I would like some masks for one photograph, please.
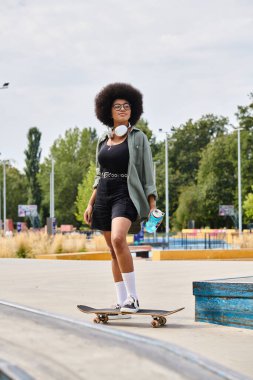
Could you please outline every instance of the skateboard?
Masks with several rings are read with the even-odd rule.
[[[121,313],[115,310],[116,309],[105,308],[97,309],[84,305],[77,305],[77,308],[82,312],[88,314],[95,314],[96,316],[93,320],[94,323],[100,323],[107,324],[109,319],[108,315],[128,314],[135,315],[148,315],[152,317],[151,327],[155,328],[165,325],[167,321],[166,316],[176,313],[184,309],[184,307],[174,310],[165,310],[143,309],[139,309],[137,313]]]

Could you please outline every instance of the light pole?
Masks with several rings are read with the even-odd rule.
[[[238,224],[239,234],[243,233],[242,232],[242,205],[241,186],[241,152],[240,133],[240,129],[239,127],[235,129],[237,129],[237,133],[238,151]]]
[[[4,231],[4,236],[6,232],[6,163],[7,162],[3,161],[3,215]]]
[[[156,164],[159,164],[160,162],[160,160],[155,161],[153,162],[153,166],[154,180],[156,186]],[[156,229],[154,232],[154,239],[155,241],[157,236],[156,233]]]
[[[240,235],[242,232],[242,204],[241,185],[241,151],[240,132],[242,128],[232,126],[233,129],[237,131],[237,155],[238,177],[238,229]]]
[[[54,159],[52,159],[51,161],[51,165],[50,182],[50,218],[54,218]]]
[[[7,210],[6,203],[6,163],[9,166],[12,164],[10,163],[16,160],[9,159],[7,160],[2,160],[1,162],[3,166],[3,218],[4,232],[5,234],[7,229],[6,222],[6,208]],[[0,154],[1,156],[1,152]]]
[[[4,160],[2,160],[3,170],[3,217],[4,233],[5,235],[6,229],[6,161]],[[0,203],[2,200],[0,196],[0,198]],[[0,154],[1,156],[1,152]]]
[[[165,133],[165,200],[166,208],[165,212],[166,228],[166,242],[169,243],[169,182],[168,163],[168,137],[169,133],[167,132],[163,132],[163,130],[159,128],[159,132],[161,132]]]
[[[7,162],[3,161],[3,215],[4,231],[4,235],[6,231],[6,163]],[[3,89],[8,89],[9,85],[9,82],[5,82],[0,88],[0,89],[5,90]],[[1,219],[1,212],[0,214],[0,221]],[[0,198],[0,203],[1,201],[1,196]]]
[[[47,219],[47,233],[50,235],[54,235],[56,226],[55,219],[54,200],[54,165],[55,163],[53,157],[51,160],[50,185],[50,214],[48,218]]]

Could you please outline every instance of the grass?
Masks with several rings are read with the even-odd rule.
[[[30,231],[13,234],[15,235],[11,237],[6,237],[0,236],[0,258],[13,258],[17,257],[22,258],[34,258],[40,254],[74,253],[89,251],[109,251],[104,238],[102,235],[94,235],[91,240],[87,240],[85,235],[79,234],[71,234],[67,235],[57,234],[54,236],[48,236],[44,231],[37,232]],[[233,236],[233,245],[242,248],[253,248],[253,233],[244,233],[240,236]]]
[[[244,233],[240,236],[238,235],[234,237],[233,242],[236,246],[237,245],[241,248],[253,248],[253,233]]]
[[[88,251],[107,251],[109,250],[106,243],[104,238],[103,235],[94,235],[92,238],[92,239],[86,241],[86,246]]]
[[[26,258],[33,258],[39,254],[52,254],[64,252],[65,253],[77,252],[81,252],[86,251],[86,247],[87,241],[86,236],[78,234],[64,235],[58,234],[54,236],[49,236],[44,232],[34,232],[30,231],[28,232],[22,232],[15,235],[11,237],[4,237],[0,236],[0,257],[5,258],[11,258],[15,257]]]

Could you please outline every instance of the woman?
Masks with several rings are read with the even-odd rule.
[[[157,194],[153,176],[153,167],[152,156],[149,143],[145,134],[134,126],[138,121],[143,111],[142,102],[142,94],[135,88],[128,84],[122,83],[113,83],[103,88],[101,92],[95,98],[95,110],[97,118],[108,127],[108,131],[98,140],[96,159],[97,168],[93,192],[84,215],[84,219],[92,228],[101,230],[111,253],[112,259],[112,270],[116,289],[117,299],[116,309],[122,312],[133,313],[137,312],[139,308],[139,302],[135,284],[135,277],[133,261],[126,239],[128,233],[136,233],[140,231],[140,222],[148,218],[150,212],[156,208],[156,200]]]

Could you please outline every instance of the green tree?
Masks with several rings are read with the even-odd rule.
[[[76,210],[75,203],[77,195],[78,186],[82,181],[84,176],[87,172],[91,161],[95,161],[95,154],[97,139],[96,130],[89,128],[85,128],[81,131],[78,127],[66,131],[64,137],[59,137],[54,143],[50,150],[50,154],[41,166],[41,170],[39,176],[39,180],[42,190],[43,196],[42,209],[44,221],[49,212],[49,205],[50,201],[49,196],[51,164],[52,157],[55,162],[55,213],[58,224],[70,224],[77,225],[75,214]]]
[[[153,133],[151,129],[149,128],[148,123],[145,119],[142,118],[137,122],[136,127],[138,128],[143,132],[145,133],[149,141],[150,139],[151,141],[152,135]]]
[[[28,140],[28,146],[24,153],[25,153],[25,162],[26,166],[25,169],[25,173],[27,178],[28,186],[28,201],[27,199],[28,204],[36,204],[40,210],[41,198],[41,191],[40,186],[38,180],[38,175],[40,168],[41,149],[40,146],[41,132],[35,127],[29,129],[27,136]]]
[[[20,173],[18,169],[14,167],[8,162],[6,165],[6,217],[13,220],[15,222],[20,220],[23,221],[23,219],[18,218],[18,204],[26,204],[27,200],[27,194],[26,196],[27,188],[27,183],[26,176]],[[0,196],[1,205],[3,205],[3,189],[1,185],[1,198]],[[3,173],[1,169],[0,174],[0,183],[3,184]],[[1,216],[3,220],[3,208],[1,208]]]
[[[237,185],[236,178],[236,170],[233,160],[235,136],[233,134],[217,137],[215,141],[210,142],[206,148],[202,153],[202,157],[198,173],[198,190],[201,194],[202,203],[201,207],[202,211],[201,219],[204,225],[208,225],[211,227],[216,228],[225,224],[229,227],[233,223],[229,218],[225,219],[218,215],[219,205],[235,205],[235,193]]]
[[[201,193],[200,193],[197,185],[193,184],[193,185],[189,186],[182,190],[179,199],[179,205],[175,213],[175,218],[173,221],[173,227],[178,230],[180,230],[183,228],[187,228],[190,220],[194,220],[196,228],[201,226],[201,217],[202,219],[201,210],[202,201],[201,197]]]
[[[228,119],[224,117],[219,117],[211,114],[200,117],[200,119],[195,122],[191,119],[178,128],[172,128],[172,134],[169,140],[169,157],[170,165],[175,173],[178,171],[181,177],[181,185],[185,186],[197,182],[197,174],[202,152],[209,143],[219,136],[227,132],[226,126],[228,123]]]
[[[242,195],[242,199],[245,199],[246,195],[251,192],[251,187],[253,183],[253,93],[249,94],[250,103],[245,106],[238,106],[236,115],[239,125],[241,129],[241,161]],[[237,169],[237,136],[235,140],[234,155],[233,159],[234,163]],[[233,134],[237,135],[236,130]]]
[[[219,136],[221,136],[227,133],[227,129],[228,119],[224,117],[219,117],[212,114],[203,116],[195,122],[191,119],[177,128],[173,127],[172,132],[168,139],[169,173],[169,193],[170,215],[174,215],[179,205],[180,194],[188,188],[197,183],[198,173],[200,163],[203,151],[210,142],[215,140]],[[161,162],[164,162],[163,157]]]
[[[249,94],[249,98],[250,102],[248,105],[244,106],[238,106],[237,109],[236,116],[238,121],[241,128],[252,131],[253,129],[253,92]]]
[[[251,192],[251,187],[253,183],[253,130],[242,129],[240,132],[241,147],[240,152],[241,150],[241,180],[242,200],[244,200],[247,194]],[[231,145],[231,160],[233,163],[235,175],[236,183],[235,182],[234,203],[237,208],[238,206],[238,139],[237,130],[232,133],[233,137],[230,141]]]
[[[247,222],[252,222],[253,218],[253,193],[251,192],[247,195],[245,200],[243,204],[243,209],[244,209],[247,220]],[[252,191],[253,191],[253,185],[252,187]]]
[[[88,204],[90,198],[93,191],[93,186],[96,170],[95,160],[94,162],[93,160],[90,164],[89,168],[83,179],[82,184],[81,182],[78,186],[78,191],[75,204],[77,210],[75,214],[77,220],[83,224],[84,224],[84,222],[83,218],[84,212]]]
[[[220,217],[218,214],[219,205],[223,204],[234,205],[235,209],[238,210],[238,162],[237,139],[237,131],[229,134],[221,136],[210,142],[204,150],[203,150],[197,177],[197,182],[198,188],[202,195],[202,219],[203,225],[208,225],[212,227],[220,227],[225,225],[230,228],[234,223],[230,217]],[[253,174],[252,157],[251,153],[253,144],[252,131],[244,129],[241,132],[241,160],[242,182],[242,199],[244,200],[247,194],[251,192],[251,188],[253,181]]]

